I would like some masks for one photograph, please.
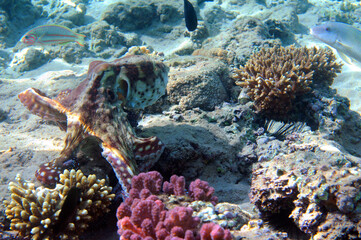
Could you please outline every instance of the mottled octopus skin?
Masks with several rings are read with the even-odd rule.
[[[53,185],[58,181],[60,172],[64,169],[63,163],[70,159],[82,141],[88,137],[96,137],[103,150],[102,154],[112,166],[115,173],[124,191],[125,197],[130,187],[131,178],[140,170],[145,170],[157,161],[164,149],[163,143],[156,137],[137,138],[126,117],[123,107],[134,108],[143,108],[152,104],[164,94],[167,82],[168,67],[161,62],[144,55],[130,55],[111,62],[95,61],[90,63],[86,79],[80,83],[78,87],[72,90],[63,90],[55,99],[51,99],[38,89],[30,88],[18,95],[21,102],[34,114],[48,120],[56,121],[61,129],[66,130],[65,145],[58,158],[40,166],[36,173],[36,178],[47,185]],[[138,166],[136,160],[142,163]]]

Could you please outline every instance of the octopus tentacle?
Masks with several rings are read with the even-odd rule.
[[[146,138],[142,138],[134,137],[134,150],[133,150],[135,157],[135,159],[139,168],[139,171],[142,172],[147,170],[151,168],[158,160],[160,156],[163,152],[165,148],[165,145],[161,142],[159,138],[158,138],[154,136],[152,137]]]
[[[22,103],[22,104],[26,106],[29,111],[38,116],[46,120],[56,121],[62,129],[66,129],[66,125],[67,119],[66,112],[69,111],[56,101],[49,98],[44,93],[37,89],[33,88],[29,88],[18,95],[18,97]]]

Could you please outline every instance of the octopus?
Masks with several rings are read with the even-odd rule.
[[[42,164],[35,174],[38,180],[45,185],[55,185],[59,179],[59,175],[66,167],[66,162],[73,158],[74,154],[79,148],[82,142],[90,138],[96,141],[102,150],[101,154],[111,165],[123,190],[123,196],[127,197],[132,177],[139,172],[149,169],[159,158],[166,146],[156,137],[143,138],[137,137],[127,118],[124,108],[140,109],[153,104],[164,94],[168,79],[169,68],[161,61],[145,55],[129,55],[111,62],[95,61],[90,63],[86,78],[73,90],[67,89],[60,92],[56,98],[52,99],[40,90],[33,88],[26,89],[18,95],[21,102],[34,114],[44,119],[56,122],[60,128],[66,132],[65,145],[58,157],[47,163]]]

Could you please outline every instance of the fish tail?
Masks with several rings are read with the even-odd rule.
[[[77,34],[77,36],[76,43],[77,43],[81,46],[83,47],[85,42],[85,39],[86,35],[81,34]]]

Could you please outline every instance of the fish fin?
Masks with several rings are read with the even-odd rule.
[[[336,40],[336,43],[343,47],[344,48],[348,50],[349,50],[353,49],[348,45],[344,43],[340,42],[342,41]]]
[[[138,167],[141,172],[147,171],[156,163],[163,152],[165,148],[164,144],[160,141],[160,139],[154,136],[153,137],[145,138],[141,138],[135,137],[134,140],[134,151],[133,149],[134,154]]]
[[[57,44],[61,46],[64,45],[65,45],[73,41],[64,41],[66,42],[61,42]]]
[[[85,38],[86,36],[82,34],[77,34],[77,36],[76,43],[77,43],[81,46],[83,47],[84,46]]]
[[[355,59],[354,61],[353,59],[349,57],[345,54],[343,52],[337,51],[338,54],[343,61],[351,65],[355,63]]]

